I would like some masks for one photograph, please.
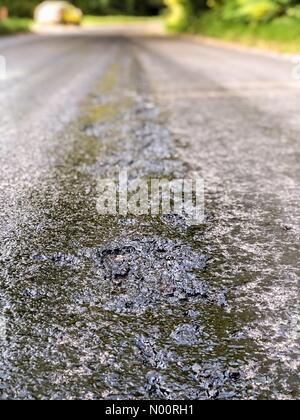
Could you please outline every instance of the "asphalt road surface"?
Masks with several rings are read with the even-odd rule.
[[[134,34],[94,33],[20,36],[0,39],[0,53],[7,60],[7,78],[0,82],[0,392],[2,399],[264,399],[299,399],[297,328],[299,318],[299,193],[300,83],[292,79],[292,63],[286,58],[206,44],[193,40]],[[128,171],[129,179],[178,178],[202,177],[205,183],[205,223],[191,225],[184,216],[102,216],[97,209],[99,179],[117,176],[119,169]]]

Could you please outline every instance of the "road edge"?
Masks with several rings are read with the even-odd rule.
[[[284,53],[269,50],[262,48],[249,46],[236,42],[227,41],[215,38],[203,36],[204,35],[182,34],[174,36],[182,39],[192,41],[199,44],[211,46],[216,47],[220,47],[235,51],[257,55],[281,60],[288,61],[294,58],[298,54]]]

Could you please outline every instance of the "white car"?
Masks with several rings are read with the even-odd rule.
[[[80,25],[83,16],[82,11],[66,1],[45,1],[38,5],[35,10],[34,17],[35,21],[39,24],[67,24]]]

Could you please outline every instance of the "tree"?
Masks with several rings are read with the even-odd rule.
[[[34,9],[39,2],[38,0],[0,0],[0,6],[6,6],[8,9],[10,14],[14,16],[25,17],[31,17]]]
[[[219,0],[217,1],[213,0],[212,8],[215,8],[221,12],[221,17],[226,20],[230,20],[244,22],[251,22],[268,21],[273,19],[276,17],[285,15],[290,13],[295,5],[299,4],[299,0],[223,0],[225,1]]]
[[[206,0],[165,0],[165,3],[168,8],[167,25],[170,30],[183,31],[189,27],[192,20],[195,17],[199,14],[199,12],[207,8],[207,4]]]
[[[85,14],[105,15],[110,14],[144,15],[155,15],[159,13],[163,6],[163,0],[143,0],[145,1],[137,0],[68,0],[72,3],[82,9]],[[43,0],[0,0],[0,7],[5,6],[9,8],[10,15],[22,17],[32,17],[35,7]]]

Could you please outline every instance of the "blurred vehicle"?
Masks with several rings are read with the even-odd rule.
[[[83,15],[81,10],[77,8],[73,5],[66,1],[45,1],[38,5],[35,10],[34,17],[35,21],[39,24],[65,24],[80,25]]]

